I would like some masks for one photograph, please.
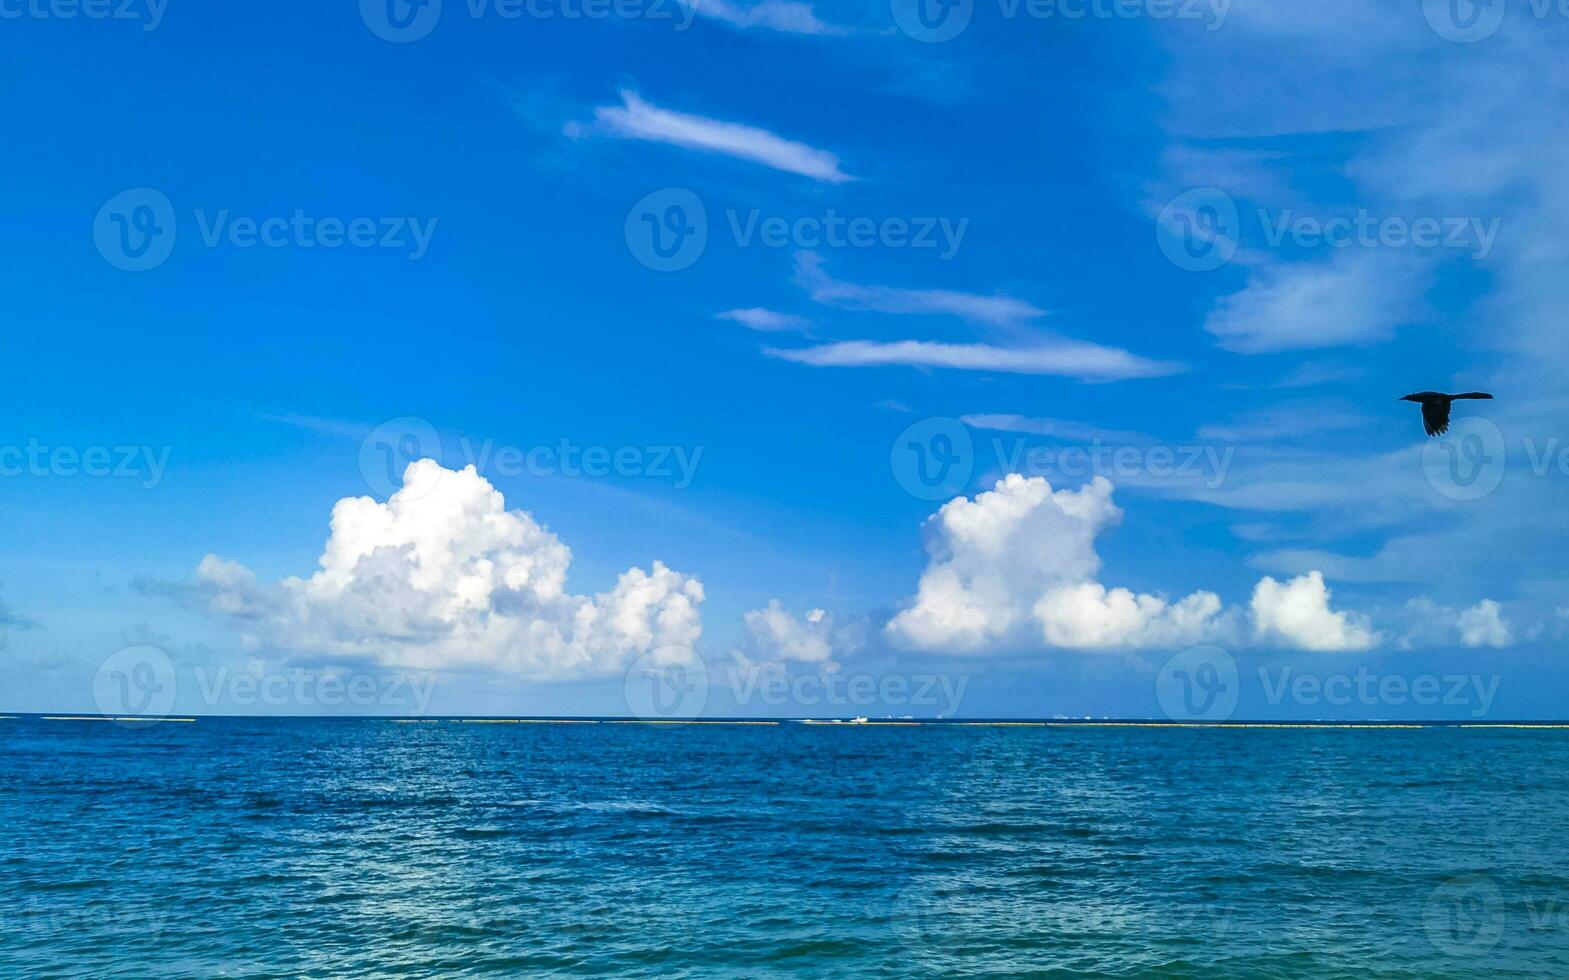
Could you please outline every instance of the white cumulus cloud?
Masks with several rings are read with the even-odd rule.
[[[1511,625],[1502,617],[1500,605],[1495,600],[1485,599],[1461,612],[1457,623],[1463,645],[1470,647],[1507,647],[1513,642]]]
[[[1484,598],[1468,608],[1460,609],[1440,605],[1425,597],[1419,597],[1408,602],[1405,610],[1410,620],[1409,627],[1399,641],[1402,648],[1409,648],[1458,642],[1463,646],[1471,648],[1487,647],[1500,648],[1511,646],[1515,641],[1515,632],[1512,624],[1505,618],[1497,601]]]
[[[958,497],[944,505],[926,524],[928,561],[913,599],[884,626],[893,642],[914,649],[956,653],[984,653],[1040,647],[1085,650],[1171,647],[1203,642],[1239,642],[1245,639],[1244,622],[1251,617],[1253,639],[1266,644],[1311,650],[1352,650],[1373,647],[1381,639],[1361,614],[1330,609],[1330,593],[1317,570],[1283,583],[1267,577],[1257,584],[1249,610],[1226,606],[1216,593],[1200,590],[1177,600],[1102,584],[1095,539],[1124,516],[1112,500],[1113,484],[1100,476],[1076,490],[1054,490],[1046,480],[1010,474],[973,498]]]
[[[1267,575],[1256,586],[1250,603],[1256,635],[1262,640],[1278,642],[1282,645],[1317,651],[1345,651],[1370,649],[1380,642],[1381,636],[1372,629],[1366,617],[1347,611],[1333,611],[1330,606],[1331,592],[1317,570],[1282,583]]]
[[[330,533],[315,574],[267,585],[241,564],[208,554],[197,569],[198,579],[212,609],[231,618],[250,644],[365,660],[413,668],[489,667],[536,679],[591,677],[615,673],[644,652],[662,648],[692,648],[701,633],[702,583],[654,561],[650,569],[632,568],[621,574],[611,590],[593,596],[572,594],[565,587],[572,554],[567,546],[523,510],[508,510],[503,496],[470,466],[453,472],[426,458],[408,465],[402,487],[383,504],[369,497],[343,498],[333,507]]]
[[[1101,565],[1093,544],[1098,533],[1120,521],[1122,513],[1111,500],[1113,485],[1099,476],[1078,490],[1054,490],[1046,480],[1011,474],[973,499],[960,497],[949,502],[926,523],[928,562],[913,602],[886,625],[892,639],[912,648],[961,652],[983,652],[991,648],[1044,644],[1070,648],[1132,647],[1220,638],[1229,628],[1217,597],[1200,592],[1174,603],[1159,597],[1106,588],[1095,581]]]
[[[830,661],[834,654],[835,643],[832,619],[823,609],[811,609],[799,619],[783,607],[779,600],[773,598],[765,608],[746,612],[743,617],[747,633],[747,649],[745,655],[748,660],[787,661],[806,663],[824,663]]]
[[[1090,582],[1049,592],[1035,604],[1033,611],[1048,645],[1069,648],[1123,648],[1190,644],[1202,639],[1217,639],[1231,632],[1229,616],[1223,615],[1221,599],[1212,592],[1197,592],[1174,603],[1153,595],[1136,594],[1125,588],[1107,589],[1099,583]]]

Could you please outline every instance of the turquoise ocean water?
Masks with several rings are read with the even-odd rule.
[[[1569,974],[1569,731],[1488,729],[1260,729],[395,723],[382,720],[215,720],[140,726],[21,718],[0,722],[0,821],[5,841],[0,889],[0,975],[75,977],[669,976],[674,977],[1154,976],[1180,977],[1555,977]]]

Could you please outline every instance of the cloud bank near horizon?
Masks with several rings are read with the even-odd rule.
[[[648,570],[634,567],[622,573],[609,591],[590,596],[566,590],[571,549],[523,510],[508,510],[503,496],[471,466],[450,471],[429,458],[408,465],[402,487],[383,504],[368,497],[343,498],[333,507],[330,533],[314,575],[265,585],[246,566],[208,554],[196,569],[199,586],[211,609],[229,618],[248,646],[348,658],[417,669],[487,668],[540,681],[612,676],[642,654],[664,649],[691,649],[701,634],[702,582],[655,561]]]
[[[918,651],[984,654],[999,650],[1123,650],[1219,643],[1322,652],[1366,651],[1381,646],[1385,637],[1364,613],[1333,608],[1333,594],[1319,571],[1311,570],[1283,582],[1265,575],[1256,585],[1245,608],[1225,605],[1215,593],[1201,590],[1177,599],[1101,584],[1096,537],[1121,521],[1124,512],[1112,501],[1113,483],[1100,476],[1076,490],[1055,490],[1044,478],[1009,474],[987,491],[951,500],[926,522],[928,562],[912,599],[885,625],[884,633],[897,646]],[[1447,616],[1465,646],[1504,645],[1512,635],[1495,600],[1482,600],[1476,607]]]

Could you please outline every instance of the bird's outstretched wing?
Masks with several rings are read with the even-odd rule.
[[[1440,435],[1448,430],[1450,418],[1450,404],[1448,399],[1433,399],[1421,402],[1421,409],[1425,431],[1430,436]]]
[[[1480,392],[1467,392],[1451,395],[1450,399],[1491,400],[1494,398],[1490,393]]]

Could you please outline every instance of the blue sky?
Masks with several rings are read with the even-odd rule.
[[[249,697],[232,677],[433,678],[432,712],[624,714],[646,668],[703,671],[706,714],[1171,716],[1170,686],[1234,673],[1238,717],[1558,717],[1565,688],[1562,367],[1565,25],[1558,13],[1516,3],[1475,23],[1437,2],[1396,7],[962,2],[948,11],[740,0],[682,6],[445,3],[433,8],[384,7],[369,1],[256,10],[130,4],[122,17],[69,17],[46,2],[20,8],[3,33],[6,116],[10,234],[2,237],[10,363],[0,455],[0,595],[10,711],[131,710],[115,672],[147,661],[177,711],[409,710],[405,703]],[[963,696],[918,700],[894,691],[830,704],[800,678],[939,678]],[[1497,402],[1462,404],[1452,433],[1429,443],[1403,393],[1426,389],[1495,391]],[[440,463],[429,492],[391,504],[382,443]],[[1299,676],[1397,679],[1375,697],[1334,704],[1276,683]],[[1496,680],[1495,695],[1421,704],[1393,692],[1426,677]],[[921,486],[915,453],[952,457],[946,486]],[[788,697],[736,696],[736,679],[784,678]],[[590,450],[605,471],[575,473]]]

